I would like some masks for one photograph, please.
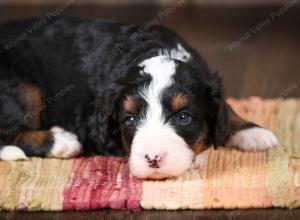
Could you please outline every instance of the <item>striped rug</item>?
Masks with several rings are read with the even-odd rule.
[[[267,152],[242,152],[235,149],[220,148],[216,150],[211,149],[205,152],[208,163],[200,169],[191,170],[177,178],[160,181],[146,181],[140,180],[130,175],[128,166],[122,158],[100,156],[67,160],[33,158],[29,161],[11,162],[0,162],[0,210],[26,210],[31,211],[42,210],[47,211],[70,210],[91,210],[105,208],[120,209],[124,208],[137,209],[174,209],[253,208],[280,207],[294,208],[300,206],[300,100],[293,99],[283,100],[264,100],[254,97],[244,100],[229,99],[228,103],[241,115],[246,118],[271,129],[277,134],[281,144],[277,148]]]

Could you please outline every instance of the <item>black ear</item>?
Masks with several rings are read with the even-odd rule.
[[[126,72],[123,76],[118,78],[105,89],[104,91],[99,88],[99,95],[96,99],[94,106],[94,116],[90,118],[90,133],[101,149],[107,147],[112,138],[117,139],[120,134],[120,130],[117,117],[118,106],[119,100],[123,97],[126,92],[126,88],[131,88],[133,83],[137,77],[141,68],[139,67],[130,67]]]
[[[97,149],[98,153],[103,153],[111,149],[106,149],[109,145],[111,134],[119,132],[116,127],[115,129],[114,118],[116,104],[122,93],[124,87],[118,83],[112,83],[108,88],[101,92],[101,95],[95,98],[96,100],[94,104],[94,113],[90,120],[90,134],[98,146]]]
[[[208,104],[207,111],[207,120],[208,130],[207,145],[213,145],[215,148],[219,146],[223,146],[227,137],[228,125],[228,107],[225,100],[223,88],[221,79],[217,73],[214,73],[208,83],[206,91]]]

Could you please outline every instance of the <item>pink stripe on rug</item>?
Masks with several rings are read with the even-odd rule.
[[[64,191],[64,199],[63,206],[64,210],[88,210],[104,208],[120,209],[125,208],[136,209],[140,207],[140,202],[142,194],[142,189],[141,180],[131,176],[129,173],[129,169],[128,165],[124,159],[115,157],[105,157],[97,156],[99,157],[87,158],[79,158],[73,160],[73,166],[71,174],[70,174],[68,183]]]

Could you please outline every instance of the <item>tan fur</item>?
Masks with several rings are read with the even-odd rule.
[[[188,100],[187,96],[181,93],[180,93],[176,95],[175,96],[173,99],[172,104],[172,108],[174,112],[176,112],[183,108],[187,105],[188,101]]]
[[[204,127],[204,132],[205,134],[200,136],[193,146],[194,155],[196,156],[209,148],[211,146],[207,146],[205,143],[205,138],[208,134],[208,128],[206,124]]]
[[[123,103],[123,106],[125,110],[129,113],[136,113],[137,111],[137,107],[133,97],[131,96],[127,96]]]
[[[23,85],[21,88],[21,93],[22,95],[25,99],[28,104],[29,108],[30,108],[30,112],[27,114],[26,119],[27,120],[31,123],[31,126],[35,129],[39,128],[40,127],[41,119],[41,113],[43,105],[43,96],[41,91],[37,86],[31,85]]]
[[[36,148],[43,147],[46,141],[47,141],[51,140],[52,136],[51,132],[49,131],[30,131],[26,132],[22,132],[17,135],[14,141],[14,144],[18,146],[19,145],[29,145]]]

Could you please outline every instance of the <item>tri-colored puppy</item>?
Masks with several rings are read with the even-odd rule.
[[[31,34],[24,34],[28,28],[36,23],[40,18],[9,22],[0,26],[0,156],[2,160],[26,159],[31,156],[46,157],[71,158],[83,153],[88,154],[92,153],[108,155],[128,155],[131,172],[140,178],[164,178],[180,175],[190,167],[201,164],[200,153],[212,146],[238,147],[243,150],[266,150],[277,144],[277,140],[273,133],[252,123],[245,121],[235,114],[225,102],[221,81],[217,74],[212,74],[207,65],[197,52],[175,33],[161,26],[154,26],[144,30],[142,26],[121,24],[108,21],[73,18],[60,18],[46,24]]]

